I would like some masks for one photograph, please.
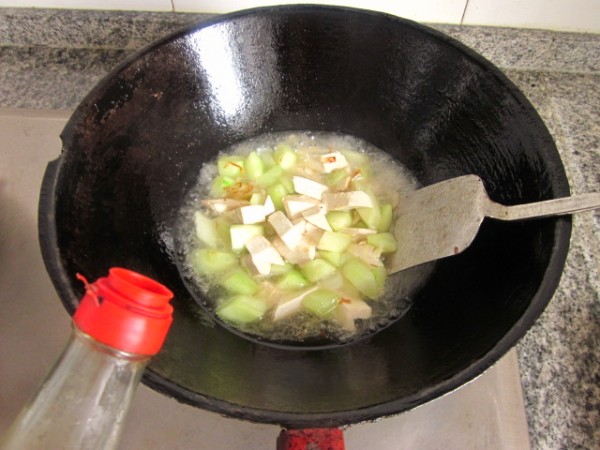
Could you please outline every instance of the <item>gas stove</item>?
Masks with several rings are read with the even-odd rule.
[[[37,229],[37,208],[40,185],[47,162],[57,157],[61,147],[59,135],[71,112],[67,111],[0,109],[0,272],[0,435],[5,431],[58,355],[70,332],[70,319],[58,298],[45,270],[38,244]],[[350,450],[369,449],[415,449],[476,450],[530,449],[528,430],[522,395],[516,353],[513,348],[503,359],[481,376],[457,390],[409,412],[375,422],[352,425],[345,429],[346,448]],[[243,422],[181,404],[142,385],[137,392],[121,443],[122,449],[226,449],[263,450],[275,447],[280,428],[276,426]]]

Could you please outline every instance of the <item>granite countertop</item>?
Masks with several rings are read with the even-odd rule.
[[[517,346],[532,449],[600,449],[600,211],[575,215],[570,252],[558,290],[542,316]],[[208,17],[203,14],[149,13],[19,9],[0,9],[0,107],[30,109],[72,110],[100,78],[136,49],[175,30]],[[432,25],[476,50],[502,69],[521,89],[537,109],[556,141],[574,193],[600,191],[600,35],[502,28]]]

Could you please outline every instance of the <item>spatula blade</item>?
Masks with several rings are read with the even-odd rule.
[[[410,193],[401,198],[398,204],[398,212],[394,228],[398,249],[387,262],[388,272],[394,273],[424,263],[460,253],[470,245],[476,235],[485,215],[485,205],[489,201],[482,181],[477,175],[466,175],[434,184]]]

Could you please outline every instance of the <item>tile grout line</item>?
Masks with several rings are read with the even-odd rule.
[[[462,26],[464,23],[465,16],[468,8],[469,2],[469,0],[466,0],[465,6],[461,17],[459,25]]]

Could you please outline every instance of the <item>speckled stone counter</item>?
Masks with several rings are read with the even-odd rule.
[[[571,246],[566,267],[558,289],[548,308],[517,347],[532,449],[600,449],[600,211],[575,215]],[[132,52],[155,39],[209,16],[200,14],[99,12],[17,9],[0,9],[0,107],[36,109],[73,109],[99,79]],[[550,32],[514,29],[433,25],[437,29],[456,38],[485,56],[501,68],[521,89],[535,106],[554,137],[562,157],[574,193],[600,191],[600,35]]]

